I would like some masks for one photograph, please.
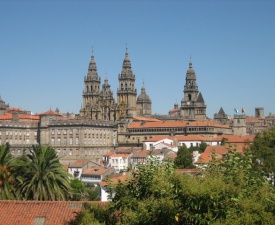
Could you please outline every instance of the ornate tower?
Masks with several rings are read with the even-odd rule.
[[[106,120],[115,120],[115,114],[114,116],[115,110],[115,101],[113,96],[113,92],[111,90],[110,85],[108,82],[107,75],[104,80],[104,83],[100,92],[99,99],[99,103],[101,111],[100,117],[102,117],[99,119]]]
[[[84,81],[83,100],[83,106],[81,110],[80,111],[80,115],[86,118],[89,118],[93,120],[97,120],[99,116],[100,109],[98,103],[98,101],[100,93],[100,86],[101,80],[99,76],[98,76],[96,64],[94,58],[94,53],[92,52],[91,60],[89,64],[88,71],[88,72],[85,78],[84,76]]]
[[[184,120],[200,120],[202,121],[206,119],[206,105],[204,104],[204,100],[202,94],[198,91],[198,87],[196,81],[196,76],[195,72],[193,68],[191,58],[189,64],[189,69],[187,70],[186,77],[186,81],[184,87],[184,97],[181,102],[181,114]]]
[[[117,100],[119,112],[119,116],[135,116],[136,112],[136,101],[137,91],[135,87],[135,76],[132,71],[131,64],[128,54],[128,51],[126,47],[125,59],[124,57],[124,59],[121,73],[118,77],[119,81],[119,86],[117,92]]]
[[[143,82],[143,85],[141,89],[141,94],[138,96],[136,104],[137,112],[138,115],[151,115],[151,106],[152,104],[150,98],[146,93],[145,87]]]

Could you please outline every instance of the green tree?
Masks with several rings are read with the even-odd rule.
[[[89,201],[98,201],[100,200],[99,191],[100,191],[98,186],[95,187],[90,185],[87,185],[85,188],[85,192],[87,197],[85,198]]]
[[[150,159],[147,165],[141,164],[137,166],[137,170],[133,171],[132,175],[127,181],[121,182],[113,186],[109,183],[110,190],[114,191],[115,194],[109,208],[101,209],[88,208],[88,216],[84,218],[98,221],[107,225],[155,225],[159,224],[180,225],[219,225],[223,224],[228,225],[257,225],[274,224],[275,214],[275,196],[274,189],[261,175],[261,171],[253,169],[253,156],[251,151],[246,151],[245,154],[240,154],[234,149],[229,149],[228,154],[221,160],[215,159],[209,166],[200,176],[192,176],[188,174],[181,175],[175,172],[172,163],[160,164],[156,159]]]
[[[76,178],[75,178],[71,180],[70,183],[72,189],[72,193],[71,198],[73,201],[77,201],[81,200],[83,195],[84,195],[85,186],[82,181]]]
[[[17,182],[16,186],[18,190],[22,193],[22,198],[29,200],[67,200],[69,196],[70,190],[70,184],[69,175],[62,164],[59,161],[59,159],[55,151],[51,146],[44,147],[37,145],[30,150],[30,154],[18,158],[16,167],[17,173]]]
[[[175,158],[174,163],[176,168],[195,168],[195,167],[193,163],[192,153],[190,151],[184,144],[178,151],[177,153],[177,157]]]
[[[207,143],[203,142],[202,142],[199,147],[199,151],[200,153],[204,152],[207,146],[208,146]]]
[[[14,178],[14,169],[12,165],[12,161],[13,159],[10,150],[10,146],[7,142],[7,144],[0,146],[0,199],[15,199],[16,197],[14,186],[15,179]]]
[[[269,178],[271,183],[274,185],[275,179],[274,180],[275,168],[275,126],[273,126],[266,130],[265,130],[261,133],[257,134],[250,148],[253,153],[254,157],[254,163],[255,169],[259,168],[263,171],[265,176]]]

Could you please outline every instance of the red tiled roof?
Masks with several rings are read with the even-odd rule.
[[[249,142],[253,142],[253,141],[255,137],[255,135],[246,135],[242,136],[238,135],[220,135],[222,136],[218,136],[213,140],[220,141],[224,138],[225,138],[228,140],[225,142],[230,143],[246,143],[247,141]]]
[[[18,108],[13,107],[9,107],[8,110],[11,111],[24,112],[25,112],[25,110]]]
[[[118,184],[119,181],[124,182],[131,178],[131,176],[127,174],[126,175],[122,175],[117,177],[114,177],[110,179],[111,183],[114,185]],[[100,184],[98,185],[102,186],[106,186],[109,184],[105,181],[103,181],[98,183]]]
[[[265,120],[262,118],[258,118],[250,116],[247,116],[246,118],[246,122],[249,123],[255,123],[262,122]]]
[[[35,220],[41,218],[45,218],[45,224],[50,225],[63,225],[75,218],[75,217],[82,209],[84,202],[80,202],[74,201],[75,202],[59,201],[18,201],[0,200],[0,216],[1,214],[0,224],[11,225],[30,225],[34,224]]]
[[[145,121],[156,122],[161,120],[154,118],[142,117],[138,116],[134,116],[133,119],[137,121]]]
[[[36,121],[36,120],[38,121],[40,119],[39,116],[35,115],[25,114],[18,114],[18,119],[21,120],[31,120]],[[4,115],[0,115],[0,120],[12,120],[13,118],[13,114],[11,113],[5,113]]]
[[[243,150],[246,145],[244,144],[242,144],[238,143],[240,144],[228,145],[228,144],[225,146],[215,145],[217,146],[207,146],[205,150],[200,156],[196,163],[207,163],[212,160],[212,155],[214,151],[217,155],[217,158],[220,159],[227,153],[230,146],[236,147],[236,149],[239,153],[243,153]]]
[[[165,139],[167,139],[181,141],[205,141],[209,140],[205,137],[200,135],[187,135],[189,136],[182,135],[179,135],[175,136],[156,136],[146,140],[146,141],[143,142],[155,142]]]
[[[151,150],[140,150],[136,151],[135,154],[134,152],[132,157],[147,157],[149,155],[150,151]]]
[[[169,127],[186,127],[203,126],[220,127],[224,127],[228,128],[228,125],[218,124],[213,122],[213,120],[200,121],[196,121],[192,122],[188,121],[166,120],[168,121],[157,121],[153,122],[149,121],[145,123],[140,122],[138,121],[134,121],[129,125],[128,129],[135,128],[150,128]]]
[[[109,167],[108,168],[104,167],[98,166],[99,167],[92,167],[88,168],[84,171],[82,172],[82,176],[83,174],[86,175],[102,175],[113,168]]]
[[[40,115],[58,115],[60,114],[52,110],[48,110],[48,111],[41,113],[37,114]]]
[[[70,168],[81,168],[87,164],[87,163],[91,161],[89,160],[78,160],[76,161],[75,161],[68,166]]]

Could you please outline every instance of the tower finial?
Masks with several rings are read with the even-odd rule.
[[[190,55],[190,59],[189,64],[189,68],[192,68],[192,63],[191,52]]]

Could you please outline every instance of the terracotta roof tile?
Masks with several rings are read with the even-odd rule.
[[[150,151],[151,150],[140,150],[136,151],[135,154],[134,152],[132,157],[147,157],[149,155]]]
[[[194,122],[187,121],[169,120],[165,121],[157,121],[153,122],[149,121],[145,123],[137,121],[133,121],[129,126],[128,129],[135,128],[150,128],[169,127],[186,127],[203,126],[220,127],[224,127],[228,128],[230,126],[221,124],[214,123],[214,121],[213,120],[199,121],[192,121]]]
[[[143,117],[139,116],[134,116],[133,119],[137,121],[149,121],[153,122],[154,120],[154,122],[159,121],[161,120],[154,118]]]
[[[218,136],[213,140],[220,141],[224,138],[228,139],[227,140],[226,142],[231,143],[246,143],[247,141],[249,142],[253,142],[253,141],[255,137],[255,135],[246,135],[242,136],[236,135],[220,135],[222,136]]]
[[[50,225],[63,225],[70,221],[70,220],[74,219],[78,212],[82,211],[83,203],[85,202],[81,202],[53,201],[16,201],[0,200],[0,213],[1,217],[0,224],[12,225],[30,225],[34,224],[35,220],[38,218],[45,217],[45,224]]]
[[[75,161],[68,166],[70,168],[81,168],[87,164],[87,163],[91,161],[89,160],[78,160],[76,161]]]
[[[105,168],[107,167],[103,167],[99,166],[97,167],[93,167],[87,168],[84,172],[83,170],[82,175],[102,175],[106,173],[108,171],[112,169],[111,167]]]
[[[48,111],[37,114],[40,115],[58,115],[60,114],[52,110],[48,110]]]
[[[111,183],[114,185],[118,184],[119,181],[124,182],[130,179],[132,177],[128,174],[124,175],[123,175],[116,177],[114,177],[110,179]],[[107,181],[103,181],[98,183],[100,184],[98,185],[102,186],[106,186],[108,185]]]
[[[200,156],[196,163],[207,163],[212,160],[212,155],[214,151],[217,155],[217,158],[220,159],[227,153],[229,148],[230,148],[230,145],[222,146],[217,145],[215,146],[207,146],[205,150]],[[235,145],[231,145],[237,148],[236,149],[239,153],[243,153],[243,149],[245,146],[245,144],[239,144]]]
[[[146,141],[143,142],[154,142],[159,141],[165,139],[175,140],[180,141],[205,141],[209,140],[205,137],[200,135],[187,135],[189,136],[182,135],[179,135],[175,136],[156,136],[146,140]]]

